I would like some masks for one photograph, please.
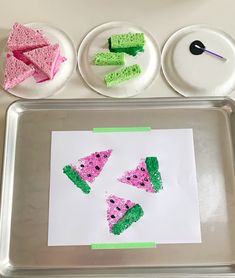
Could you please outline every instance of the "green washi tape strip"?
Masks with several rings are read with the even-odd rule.
[[[92,244],[91,247],[92,250],[105,249],[120,249],[143,248],[156,248],[157,243],[151,242],[133,242],[131,243],[108,243]]]
[[[151,127],[112,127],[108,128],[93,128],[93,132],[95,133],[110,132],[147,132],[151,131]]]

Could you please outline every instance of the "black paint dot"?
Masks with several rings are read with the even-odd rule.
[[[99,166],[95,166],[96,171],[97,170],[100,170],[100,167]]]
[[[83,168],[84,166],[84,164],[79,165]]]
[[[111,218],[115,218],[115,216],[113,215],[111,215]]]
[[[139,184],[142,186],[146,185],[142,182]]]
[[[91,174],[87,174],[88,178],[89,177],[93,176]]]
[[[128,177],[127,176],[127,180],[130,180],[132,178]]]
[[[145,171],[146,170],[142,167],[141,166],[141,171]]]
[[[114,203],[116,202],[112,199],[110,199],[111,204],[112,203]]]
[[[128,209],[129,209],[129,206],[127,205],[124,206]]]
[[[115,208],[119,211],[122,210],[118,207]]]
[[[199,55],[203,53],[205,48],[205,46],[201,41],[197,40],[193,41],[190,45],[189,49],[192,54],[195,55]],[[199,46],[200,48],[199,48],[195,46]],[[200,49],[201,47],[203,49]]]
[[[143,179],[146,181],[148,181],[148,179],[146,178]]]
[[[134,178],[137,178],[137,175],[133,175]]]
[[[96,157],[99,158],[100,156],[100,154],[97,154]]]

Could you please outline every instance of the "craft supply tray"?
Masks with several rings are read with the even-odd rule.
[[[222,98],[201,98],[187,99],[170,98],[164,99],[88,100],[59,100],[17,101],[10,106],[7,113],[6,125],[4,163],[3,167],[0,232],[0,272],[3,277],[46,277],[50,276],[71,277],[197,277],[235,277],[234,261],[235,257],[235,194],[234,163],[235,107],[233,100]],[[194,137],[202,239],[202,243],[194,244],[160,244],[154,249],[92,250],[90,246],[74,246],[48,247],[48,218],[50,175],[50,161],[51,131],[91,130],[95,127],[132,127],[135,126],[147,126],[155,129],[192,128]]]

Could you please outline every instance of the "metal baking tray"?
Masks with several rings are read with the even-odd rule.
[[[59,100],[17,101],[10,106],[7,113],[3,175],[2,180],[1,218],[0,227],[0,274],[4,277],[71,277],[214,277],[235,277],[235,189],[234,166],[235,105],[232,100],[224,98],[211,98],[189,99],[170,98],[166,99],[84,100]],[[182,128],[193,128],[197,171],[202,239],[202,244],[162,244],[153,249],[101,250],[91,250],[90,246],[47,247],[50,167],[50,154],[51,130],[90,130],[94,127],[114,127],[116,126],[149,126],[155,129]]]

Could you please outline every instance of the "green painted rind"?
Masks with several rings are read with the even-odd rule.
[[[116,235],[118,235],[122,233],[125,230],[134,222],[138,221],[144,214],[144,212],[142,208],[139,204],[136,204],[136,205],[129,209],[124,215],[117,223],[113,225],[112,229],[112,233]]]
[[[79,188],[86,194],[90,193],[91,188],[90,187],[80,176],[70,165],[66,165],[63,169],[63,173],[66,174],[69,179]]]
[[[159,165],[158,161],[156,157],[147,157],[145,161],[147,168],[148,171],[150,176],[151,181],[153,185],[154,191],[157,192],[163,188],[162,185],[162,180],[161,175],[159,171]]]

